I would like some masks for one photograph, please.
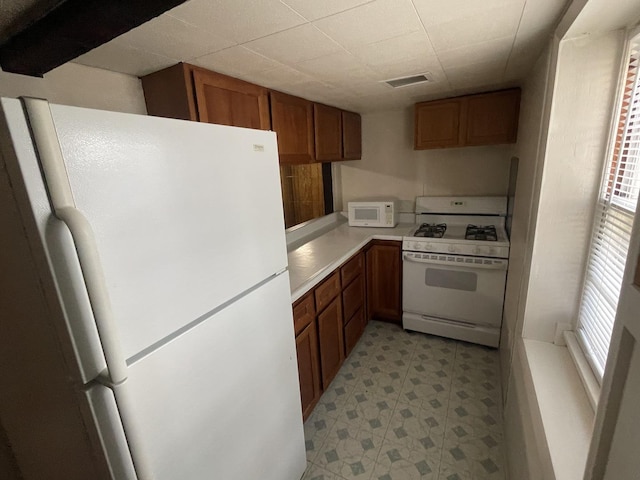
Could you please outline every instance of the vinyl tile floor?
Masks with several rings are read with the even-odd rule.
[[[372,321],[304,425],[307,457],[307,468],[302,480],[347,480],[352,479],[405,480],[421,479],[438,480],[506,480],[503,457],[503,435],[498,351],[490,348],[415,332],[407,332],[394,324]]]

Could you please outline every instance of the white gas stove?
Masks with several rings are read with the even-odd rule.
[[[507,201],[505,197],[417,197],[416,202],[416,219],[418,224],[411,234],[403,239],[403,328],[498,347],[509,251],[509,242],[505,228]]]

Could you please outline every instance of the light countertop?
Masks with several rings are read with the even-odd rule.
[[[407,235],[411,229],[415,227],[414,223],[402,223],[393,228],[383,228],[349,227],[346,221],[336,223],[334,228],[324,228],[318,235],[308,241],[289,250],[288,257],[292,301],[296,301],[312,288],[318,284],[338,267],[364,246],[372,239],[395,240],[401,241],[403,236]]]

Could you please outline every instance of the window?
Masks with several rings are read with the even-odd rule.
[[[640,42],[634,41],[631,45],[614,145],[605,169],[595,216],[577,327],[577,337],[597,377],[601,382],[607,357],[627,255],[640,186],[640,94],[638,68],[640,64]]]

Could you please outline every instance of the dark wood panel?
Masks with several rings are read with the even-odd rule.
[[[364,298],[365,294],[364,289],[364,283],[363,276],[359,275],[344,289],[342,294],[343,302],[343,317],[346,319],[350,319],[357,310],[361,308],[364,302]]]
[[[118,1],[90,0],[59,0],[52,8],[42,9],[37,2],[15,22],[18,27],[14,27],[13,34],[0,45],[0,64],[3,71],[39,77],[57,67],[93,49],[175,7],[186,0],[156,0],[151,2],[142,0]]]
[[[343,159],[348,160],[354,160],[361,159],[362,155],[362,140],[361,117],[358,113],[342,111],[343,143]]]
[[[317,318],[320,353],[321,372],[323,389],[327,389],[329,385],[339,370],[344,360],[344,345],[341,298],[337,296]]]
[[[341,267],[340,271],[341,275],[342,285],[345,286],[349,284],[354,278],[363,273],[364,269],[364,254],[361,252],[354,256]]]
[[[462,109],[462,102],[458,99],[447,100],[419,103],[415,105],[415,122],[414,149],[424,149],[441,148],[458,146],[460,143],[460,117]]]
[[[314,139],[313,116],[313,105],[310,101],[275,91],[270,91],[271,107],[271,117],[272,127],[278,138],[278,150],[281,163],[311,163],[314,159]]]
[[[148,115],[197,121],[198,117],[193,89],[190,66],[184,63],[180,63],[140,78],[143,89]]]
[[[312,411],[322,394],[320,373],[320,368],[318,350],[318,340],[316,330],[316,324],[314,319],[296,338],[298,369],[303,419],[306,420]]]
[[[396,323],[402,323],[402,278],[401,241],[386,241],[374,240],[366,253],[367,289],[368,318],[390,321]]]
[[[315,295],[316,311],[321,313],[328,304],[340,293],[341,289],[340,276],[337,270],[320,284],[315,290]]]
[[[314,296],[312,291],[310,292],[293,304],[293,313],[295,334],[297,335],[308,325],[314,320],[315,316]]]
[[[362,335],[366,326],[364,311],[364,308],[360,308],[354,315],[345,326],[344,332],[345,348],[345,353],[347,357],[351,352]]]
[[[520,98],[520,89],[511,89],[466,97],[466,110],[464,144],[469,146],[511,143],[515,142],[517,138],[518,119]]]
[[[266,130],[270,129],[270,122],[268,98],[268,92],[265,88],[224,75],[193,67],[193,78],[197,104],[199,121],[203,122]]]
[[[342,159],[342,119],[341,110],[326,105],[314,103],[314,123],[315,145],[315,158],[319,161],[336,161]]]

